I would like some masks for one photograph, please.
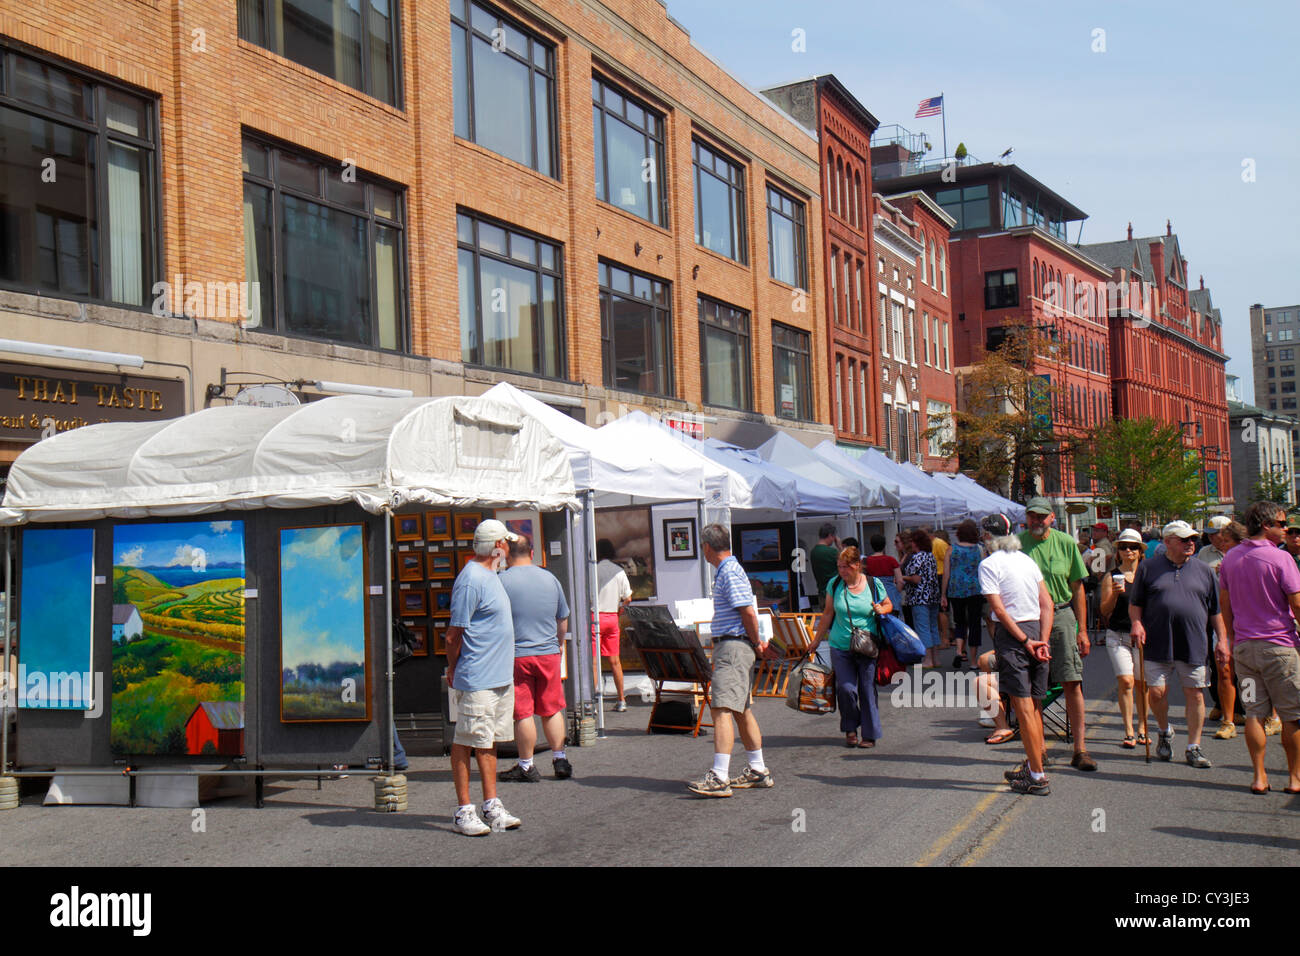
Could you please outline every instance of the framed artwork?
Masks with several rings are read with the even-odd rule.
[[[29,528],[22,531],[21,582],[19,605],[19,660],[29,681],[19,687],[18,707],[32,709],[90,710],[95,706],[92,661],[94,577],[94,530]],[[143,622],[137,609],[130,605],[113,605],[113,647],[143,637]],[[42,675],[45,679],[32,682],[34,675]]]
[[[396,552],[398,580],[404,582],[425,580],[424,565],[424,555],[418,551]]]
[[[399,590],[398,595],[399,607],[398,605],[399,616],[407,616],[422,617],[428,614],[428,606],[425,589],[411,589],[409,590]]]
[[[436,655],[446,655],[445,629],[445,625],[435,621],[433,632],[433,653]]]
[[[450,618],[451,610],[451,600],[452,592],[449,590],[434,590],[430,592],[431,598],[431,613],[434,618]]]
[[[665,560],[689,560],[697,558],[698,554],[696,539],[696,518],[683,518],[663,519],[664,556]]]
[[[743,528],[739,530],[739,556],[742,564],[780,561],[782,557],[779,526],[771,526]]]
[[[370,718],[369,623],[365,599],[367,575],[364,528],[363,524],[281,528],[279,544],[280,600],[280,718],[282,722],[366,721]],[[403,551],[398,556],[399,563],[412,554]]]
[[[424,514],[425,527],[425,538],[429,541],[448,541],[452,539],[452,522],[451,511],[431,511]]]
[[[394,540],[399,541],[412,541],[421,539],[423,532],[421,517],[417,515],[395,515],[393,519],[394,527]]]
[[[473,538],[475,530],[482,519],[479,513],[466,513],[458,513],[455,517],[455,535],[457,539],[469,540]]]
[[[241,756],[244,752],[245,576],[244,523],[238,520],[120,524],[113,527],[113,618],[123,617],[129,622],[112,648],[111,750],[118,755],[171,754]],[[142,623],[137,637],[132,608]]]
[[[473,560],[475,556],[473,550],[461,550],[456,553],[456,573],[458,574],[469,562]]]
[[[654,568],[653,537],[651,527],[651,510],[648,505],[597,510],[595,514],[595,535],[598,542],[603,539],[611,542],[615,551],[615,560],[625,571],[633,591],[633,600],[647,600],[657,594]]]
[[[412,652],[412,657],[426,657],[429,655],[428,634],[428,630],[427,626],[422,625],[418,626],[410,626],[409,629],[415,637],[415,641]]]
[[[748,571],[747,576],[756,598],[759,608],[770,608],[776,611],[789,611],[791,594],[788,571]]]
[[[509,531],[522,535],[526,535],[533,544],[535,564],[546,566],[546,547],[543,539],[540,515],[537,511],[521,510],[496,510],[495,515],[496,519],[502,521]]]
[[[439,579],[453,579],[458,570],[454,563],[454,552],[448,551],[444,552],[429,552],[426,557],[427,576],[430,580]]]

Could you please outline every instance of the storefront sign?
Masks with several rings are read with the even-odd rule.
[[[691,421],[675,418],[666,418],[662,420],[670,427],[698,440],[703,440],[704,436],[704,430],[703,423],[696,421]]]
[[[239,405],[259,407],[279,407],[296,406],[300,404],[299,400],[293,393],[283,386],[274,384],[261,384],[241,388],[234,398],[234,404]]]
[[[156,421],[185,415],[184,385],[181,381],[0,362],[0,441],[35,442],[55,434],[87,425],[113,421]]]

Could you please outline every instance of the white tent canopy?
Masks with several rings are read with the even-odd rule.
[[[896,513],[902,503],[899,483],[895,479],[880,474],[846,453],[832,442],[824,441],[809,450],[812,454],[835,469],[852,473],[874,491],[873,507],[877,512],[884,511]]]
[[[953,488],[949,483],[939,480],[936,474],[927,473],[911,462],[901,464],[903,471],[928,488],[934,489],[941,499],[945,525],[950,526],[970,516],[973,512],[969,499],[959,490]]]
[[[757,489],[742,475],[694,450],[678,439],[673,430],[640,411],[633,411],[595,430],[598,440],[630,457],[640,455],[647,459],[656,469],[680,475],[701,475],[705,492],[704,504],[707,509],[779,507],[782,500],[778,497],[774,503],[755,497]]]
[[[338,396],[296,407],[270,408],[223,406],[156,423],[109,423],[85,427],[43,440],[20,455],[10,471],[0,524],[177,515],[273,507],[301,507],[352,502],[373,513],[410,504],[577,510],[574,480],[564,448],[541,421],[515,406],[482,398],[389,398]]]
[[[802,514],[823,515],[842,515],[852,512],[852,505],[846,492],[820,483],[758,456],[756,452],[711,438],[705,440],[701,446],[704,454],[737,470],[753,469],[756,475],[764,475],[768,480],[792,488],[793,504],[787,510]]]
[[[980,514],[1003,513],[1014,523],[1026,521],[1026,514],[1024,506],[1003,497],[985,488],[966,475],[958,473],[946,477],[965,494],[981,503]]]
[[[813,454],[812,450],[783,432],[779,432],[754,451],[759,457],[821,484],[834,488],[847,494],[854,513],[861,514],[865,512],[891,509],[884,502],[881,488],[855,473],[839,469]]]
[[[943,514],[941,499],[937,491],[907,472],[898,464],[875,449],[865,449],[860,456],[838,448],[829,442],[824,442],[817,448],[827,454],[838,454],[851,461],[857,466],[890,481],[896,482],[899,490],[898,520],[905,524],[932,524],[941,523]]]

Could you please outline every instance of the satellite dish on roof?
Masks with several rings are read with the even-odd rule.
[[[298,398],[286,386],[275,384],[259,384],[241,388],[232,401],[235,405],[272,408],[277,407],[297,406],[301,404]]]

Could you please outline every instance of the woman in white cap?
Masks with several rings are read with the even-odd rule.
[[[1117,680],[1118,704],[1124,728],[1123,748],[1131,749],[1144,742],[1135,736],[1133,720],[1135,675],[1135,651],[1130,631],[1130,620],[1128,610],[1128,596],[1139,564],[1144,558],[1145,545],[1139,532],[1133,529],[1126,529],[1117,537],[1116,546],[1118,564],[1114,571],[1102,577],[1100,592],[1100,614],[1106,625],[1106,650]]]

